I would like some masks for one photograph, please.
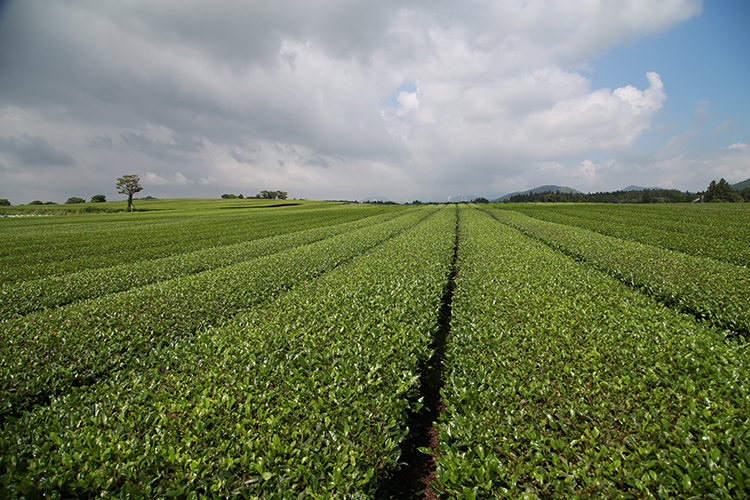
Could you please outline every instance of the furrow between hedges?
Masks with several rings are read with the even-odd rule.
[[[408,413],[406,425],[409,429],[409,433],[401,446],[400,465],[390,470],[374,497],[380,499],[418,499],[431,500],[437,498],[432,488],[435,478],[435,454],[438,448],[438,431],[436,425],[444,408],[441,392],[444,382],[444,361],[450,334],[452,314],[452,302],[458,270],[459,251],[458,210],[456,209],[455,241],[452,260],[441,302],[436,329],[429,348],[433,355],[420,366],[419,392],[414,395],[419,403]]]

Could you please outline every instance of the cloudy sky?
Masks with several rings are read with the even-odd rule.
[[[376,195],[401,202],[414,199],[440,201],[458,193],[492,197],[545,184],[567,185],[585,192],[617,190],[632,184],[698,191],[722,177],[733,183],[750,178],[750,2],[737,0],[380,0],[0,0],[0,196],[16,204],[105,194],[109,200],[124,199],[115,188],[117,176],[139,174],[145,197],[218,197],[224,193],[253,195],[263,189],[288,191],[290,197],[314,199],[362,199]]]

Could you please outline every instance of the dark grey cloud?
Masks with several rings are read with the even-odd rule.
[[[303,164],[318,167],[327,168],[330,166],[330,162],[326,158],[322,156],[317,156],[315,157],[307,158]]]
[[[306,90],[301,76],[278,77],[275,65],[282,39],[316,39],[328,50],[343,56],[354,48],[368,54],[378,46],[368,33],[385,34],[384,22],[390,17],[389,10],[361,4],[356,8],[332,2],[320,4],[302,2],[220,3],[213,6],[192,2],[137,4],[104,1],[79,4],[82,8],[70,9],[62,2],[43,3],[32,1],[14,6],[12,19],[0,32],[0,102],[19,104],[45,115],[56,109],[66,117],[95,126],[135,129],[144,123],[163,125],[183,136],[199,136],[228,146],[239,145],[248,137],[306,145],[324,154],[341,154],[393,160],[403,153],[388,134],[375,107],[354,109],[347,103],[338,104],[338,120],[325,120],[326,106],[316,100],[316,81]],[[128,136],[128,145],[141,147],[148,155],[173,161],[175,151]],[[284,53],[302,63],[307,54]],[[302,86],[290,93],[289,85]],[[269,76],[283,81],[268,82]]]
[[[267,65],[273,63],[284,40],[290,38],[301,40],[315,40],[322,44],[328,52],[336,57],[348,57],[353,54],[366,58],[374,51],[380,49],[389,40],[388,28],[394,16],[402,9],[418,9],[439,10],[450,6],[456,12],[466,11],[453,3],[442,0],[382,0],[378,2],[367,0],[319,0],[315,1],[281,0],[266,2],[233,0],[217,2],[210,4],[195,0],[147,2],[125,2],[101,0],[85,2],[91,10],[110,19],[123,30],[137,31],[140,36],[162,43],[179,44],[197,53],[222,61],[232,69],[241,72],[248,64],[257,63]]]
[[[76,160],[72,155],[58,150],[49,143],[44,137],[38,136],[34,136],[24,133],[20,138],[12,137],[0,137],[0,154],[10,158],[12,162],[25,167],[54,166],[60,166],[67,167],[76,165]]]
[[[252,153],[252,151],[242,150],[238,148],[230,148],[229,152],[230,156],[240,163],[246,164],[250,164],[254,163],[257,159],[255,155],[249,153]]]
[[[126,149],[143,153],[158,159],[170,162],[178,161],[184,159],[187,154],[198,153],[204,149],[204,143],[202,139],[193,137],[188,137],[177,134],[167,140],[155,139],[144,133],[138,133],[131,131],[120,134],[122,146]]]
[[[95,149],[109,150],[113,150],[113,140],[107,133],[101,136],[97,136],[93,138],[86,138],[90,146]]]

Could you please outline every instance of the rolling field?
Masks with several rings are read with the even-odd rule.
[[[4,245],[0,253],[0,498],[417,498],[427,482],[438,498],[744,498],[750,495],[750,354],[746,351],[750,325],[750,210],[743,206],[502,205],[385,206],[301,201],[283,208],[260,200],[156,200],[135,205],[154,211],[0,219]],[[434,458],[433,473],[413,467],[415,453]],[[440,402],[428,396],[428,373],[440,387]],[[419,443],[419,432],[435,436],[430,449]]]

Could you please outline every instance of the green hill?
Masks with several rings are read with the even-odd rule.
[[[747,179],[741,182],[731,185],[732,188],[736,191],[740,191],[746,188],[750,188],[750,178]]]

